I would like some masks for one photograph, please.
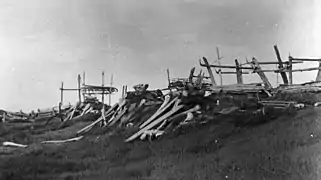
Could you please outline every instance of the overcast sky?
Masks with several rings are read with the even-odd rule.
[[[215,47],[219,46],[224,64],[233,64],[235,57],[244,62],[245,55],[250,58],[254,56],[261,61],[276,60],[273,45],[278,44],[283,59],[285,60],[289,54],[302,57],[321,56],[320,36],[317,32],[321,32],[320,5],[316,0],[157,0],[8,0],[0,0],[0,78],[2,85],[0,91],[0,109],[17,110],[21,109],[26,110],[48,107],[59,104],[60,96],[59,89],[62,79],[67,87],[73,88],[77,87],[77,74],[86,71],[86,81],[90,84],[101,84],[101,71],[105,71],[107,84],[113,72],[115,85],[121,91],[121,85],[127,84],[131,88],[134,84],[149,83],[152,88],[162,88],[167,86],[166,67],[170,68],[171,75],[175,77],[187,77],[190,69],[195,66],[199,71],[198,59],[202,56],[207,56],[212,64],[216,56]],[[315,79],[316,72],[307,72],[294,75],[296,83]],[[77,98],[77,93],[68,92],[64,95],[66,102],[75,102]],[[231,84],[236,82],[236,78],[232,76],[223,76],[224,84]],[[255,81],[259,81],[256,75],[243,77],[247,83],[250,77]],[[276,76],[271,73],[270,80],[275,82]],[[121,92],[112,99],[114,103],[120,96]],[[302,65],[306,67],[318,65],[316,63]]]

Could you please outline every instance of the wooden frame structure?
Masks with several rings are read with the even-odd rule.
[[[81,102],[81,95],[83,95],[84,100],[86,96],[87,95],[93,95],[93,94],[97,95],[101,95],[101,100],[104,105],[104,99],[105,101],[104,97],[105,95],[109,95],[109,105],[111,105],[111,94],[114,93],[118,92],[118,89],[114,87],[110,86],[105,86],[104,79],[104,72],[102,72],[102,86],[92,85],[85,84],[85,71],[83,74],[83,82],[81,86],[81,77],[78,73],[78,80],[77,78],[78,84],[78,88],[64,88],[64,84],[62,81],[60,90],[61,92],[61,97],[59,105],[59,112],[61,112],[61,107],[63,104],[63,92],[66,91],[77,91],[78,93],[78,100],[80,104]],[[111,83],[112,85],[112,81],[111,79]]]
[[[277,61],[278,65],[279,65],[277,70],[262,70],[262,72],[269,72],[280,73],[282,78],[285,85],[293,85],[293,72],[298,72],[309,71],[318,70],[318,75],[317,73],[316,81],[321,81],[321,59],[319,58],[311,59],[313,58],[293,58],[293,57],[289,55],[288,60],[289,61],[284,62],[282,61],[277,45],[274,45],[274,50],[275,50],[278,62]],[[319,62],[319,67],[306,68],[302,69],[293,69],[293,65],[296,64],[305,62],[307,61],[312,61]],[[260,64],[264,63],[267,64],[275,64],[275,62],[261,62]],[[289,80],[287,77],[286,72],[288,72]]]
[[[216,73],[220,75],[225,74],[236,74],[237,84],[243,84],[243,79],[242,74],[249,74],[252,72],[242,71],[243,70],[253,70],[253,72],[258,74],[262,80],[265,85],[266,89],[272,89],[272,86],[266,77],[265,72],[280,73],[284,84],[287,85],[293,85],[293,72],[298,72],[307,71],[318,70],[318,74],[315,81],[321,81],[321,59],[303,58],[294,58],[290,55],[288,61],[283,62],[279,51],[277,45],[273,46],[277,58],[277,62],[270,61],[266,62],[260,62],[255,58],[253,57],[251,62],[247,61],[245,64],[240,64],[236,58],[235,61],[235,66],[227,65],[221,65],[220,63],[217,65],[210,65],[205,57],[202,58],[203,62],[199,61],[200,67],[206,67],[209,73],[209,77],[203,77],[206,78],[210,78],[212,82],[212,87],[213,89],[217,86],[211,68],[215,69]],[[302,69],[293,69],[293,65],[296,64],[305,62],[306,61],[315,61],[319,62],[319,67],[308,68]],[[265,70],[261,68],[261,65],[274,65],[272,64],[278,65],[277,69],[273,70]],[[228,72],[221,71],[221,69],[235,69],[235,72],[227,71]],[[252,67],[243,67],[243,65],[249,65]],[[214,68],[220,68],[217,70]],[[286,73],[286,72],[288,72],[288,77]]]

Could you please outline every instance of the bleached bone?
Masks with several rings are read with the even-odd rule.
[[[90,113],[92,110],[93,112],[93,107],[91,107],[86,111],[85,110],[84,115]]]
[[[111,126],[115,124],[119,119],[121,119],[122,116],[126,113],[128,108],[126,107],[127,108],[123,108],[125,109],[112,120],[114,121],[110,121],[109,126]]]
[[[191,112],[189,112],[188,114],[187,112],[187,116],[185,120],[183,121],[186,122],[187,122],[193,119],[194,117],[193,113]]]
[[[3,146],[11,146],[25,148],[29,146],[25,145],[12,142],[6,142],[8,141],[2,143]]]
[[[68,116],[62,121],[66,121],[72,119],[75,112],[78,106],[78,104],[77,102],[73,108],[72,107],[71,114],[68,113]]]
[[[139,105],[138,104],[138,108],[145,104],[146,103],[146,99],[142,99]]]
[[[294,107],[297,108],[301,109],[305,107],[306,106],[302,103],[298,103],[300,104],[295,104]]]
[[[193,108],[189,109],[174,116],[169,119],[169,121],[175,119],[177,117],[181,116],[182,114],[186,114],[199,111],[201,109],[200,105],[195,105]]]
[[[161,106],[156,112],[155,114],[154,114],[147,120],[142,124],[141,124],[139,128],[141,129],[143,128],[156,118],[158,116],[162,113],[175,102],[177,101],[178,97],[175,98],[171,101],[168,103],[167,104],[168,100],[165,99],[164,103]]]
[[[72,112],[70,117],[69,120],[73,118],[75,112],[78,107],[79,104],[77,102],[76,104],[73,111]]]
[[[152,128],[156,125],[163,121],[178,111],[183,108],[183,105],[177,105],[176,107],[176,103],[174,107],[174,108],[165,114],[149,124],[130,137],[125,140],[125,142],[128,142],[133,140],[138,137],[143,133],[148,130]]]
[[[90,130],[93,126],[97,124],[101,121],[103,120],[102,116],[100,117],[95,121],[87,126],[78,131],[77,130],[77,134]],[[114,113],[110,111],[113,109],[111,108],[107,111],[110,113],[105,116],[106,117],[108,117]]]
[[[115,118],[126,104],[126,100],[124,99],[123,98],[119,104],[118,108],[117,109],[113,115],[109,120],[107,124],[108,124],[114,120]]]
[[[83,136],[79,136],[79,137],[72,138],[64,140],[56,140],[42,141],[41,144],[54,143],[52,144],[63,143],[68,142],[77,141],[83,138]]]
[[[170,100],[170,96],[169,95],[165,96],[165,97],[164,101],[161,106],[157,111],[159,111],[163,109],[166,105],[167,104],[168,104]]]
[[[73,118],[77,118],[83,116],[88,109],[90,108],[90,104],[87,104],[83,110],[83,112],[79,115]]]
[[[316,107],[317,107],[321,106],[321,102],[317,102],[313,105]]]
[[[141,141],[142,140],[146,139],[147,135],[150,139],[154,134],[156,138],[159,136],[161,136],[164,132],[165,131],[153,130],[147,130],[149,131],[145,131],[140,137]]]

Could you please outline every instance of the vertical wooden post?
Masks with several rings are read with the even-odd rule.
[[[292,58],[293,57],[289,56],[289,62],[288,66],[289,72],[289,84],[292,85],[293,84],[293,80],[292,67]]]
[[[220,48],[216,47],[217,55],[218,65],[221,66],[221,62],[220,61],[221,58],[219,54],[219,49]],[[219,72],[220,82],[221,87],[223,85],[223,81],[222,76],[221,68],[219,68]]]
[[[83,85],[85,85],[85,70],[83,73]]]
[[[195,70],[195,67],[193,67],[190,72],[189,79],[189,83],[193,83],[193,79]]]
[[[61,101],[60,99],[61,106],[63,103],[63,91],[64,83],[62,81],[61,86],[61,90],[60,88],[61,92]]]
[[[168,87],[170,91],[172,91],[170,87],[170,82],[171,84],[170,79],[170,77],[169,68],[167,68],[167,73]]]
[[[122,98],[124,98],[124,94],[125,88],[124,90],[125,86],[123,84],[122,89]]]
[[[103,106],[104,104],[104,92],[105,94],[104,89],[104,70],[102,73],[102,98],[101,96],[102,100]]]
[[[237,84],[243,84],[242,73],[242,68],[241,70],[240,65],[237,59],[235,59],[236,71],[237,80]]]
[[[102,116],[103,122],[102,120],[102,125],[105,125],[106,124],[105,111],[105,104],[104,99],[105,95],[104,84],[104,71],[102,71],[102,111],[101,109]]]
[[[78,93],[79,103],[81,103],[81,77],[79,73],[78,75]]]
[[[83,92],[83,100],[85,100],[85,98],[87,91],[84,86],[85,86],[85,72],[84,70],[83,75],[82,81],[83,80],[82,86],[84,87],[82,94]]]
[[[112,93],[110,88],[109,94],[109,106],[111,106],[111,93]],[[111,89],[113,85],[113,73],[111,76],[110,85],[110,87]]]
[[[276,85],[278,88],[279,84],[279,73],[276,73]],[[276,65],[277,70],[278,69],[278,65]]]
[[[61,88],[60,89],[61,93],[61,97],[59,105],[59,114],[61,114],[61,108],[63,104],[63,87],[64,85],[62,80],[61,84]],[[62,116],[61,115],[61,117],[62,117]]]

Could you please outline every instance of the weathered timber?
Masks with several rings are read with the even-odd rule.
[[[214,89],[216,85],[217,85],[215,80],[214,77],[211,67],[208,62],[207,58],[204,57],[202,58],[205,64],[202,65],[202,64],[200,60],[200,65],[203,66],[205,66],[207,68],[209,75],[211,79],[212,86]]]
[[[235,59],[236,70],[237,82],[239,84],[243,84],[242,71],[242,69],[240,69],[240,65],[237,59]]]
[[[293,61],[317,61],[317,62],[321,61],[321,59],[319,58],[294,58],[291,56],[289,56],[289,60],[290,59]]]
[[[264,84],[267,89],[272,89],[272,85],[270,83],[268,79],[264,73],[259,65],[258,61],[257,61],[253,56],[252,61],[250,64],[252,67],[254,71],[255,72],[259,75],[262,80]]]
[[[190,71],[189,80],[190,83],[193,83],[193,77],[195,77],[197,76],[194,76],[195,68],[194,66]]]
[[[274,45],[274,49],[276,54],[279,66],[278,68],[281,69],[285,68],[283,67],[283,63],[278,49],[277,45]],[[280,73],[283,80],[284,84],[289,84],[289,82],[285,72],[282,72]]]
[[[216,47],[217,55],[218,64],[220,67],[221,64],[221,60],[220,62],[221,58],[219,54],[219,49],[220,48]],[[222,77],[221,68],[219,68],[218,72],[220,79],[220,85],[222,86],[223,85],[223,81]]]

